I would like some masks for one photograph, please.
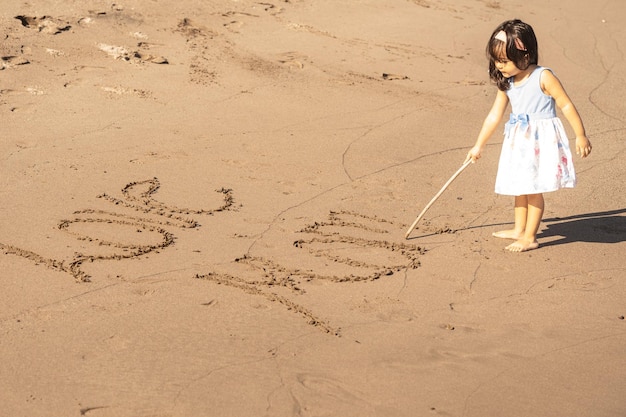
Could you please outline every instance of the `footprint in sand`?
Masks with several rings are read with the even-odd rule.
[[[276,5],[269,3],[258,3],[259,5],[263,7],[264,11],[269,13],[270,15],[275,16],[276,16],[284,12],[285,9],[281,7],[277,7]],[[290,1],[285,1],[288,2]]]
[[[125,47],[105,44],[101,43],[97,45],[99,49],[115,59],[133,63],[141,63],[148,62],[156,64],[167,64],[169,63],[166,57],[149,54],[143,51],[137,50],[130,50]]]
[[[389,73],[384,73],[383,72],[382,77],[384,80],[405,80],[409,79],[409,77],[404,75],[393,74]]]
[[[105,92],[110,98],[117,98],[117,97],[130,95],[145,99],[152,97],[152,92],[147,90],[131,88],[128,88],[120,86],[110,87],[112,86],[101,86],[101,90]]]
[[[239,33],[239,29],[243,26],[243,21],[234,20],[223,24],[223,26],[229,30],[234,33]]]
[[[196,23],[194,20],[188,18],[184,18],[178,23],[176,31],[180,33],[187,39],[188,43],[197,38],[202,38],[211,39],[217,36],[217,32],[216,32]]]
[[[3,70],[7,68],[11,68],[16,66],[29,64],[31,62],[30,61],[22,56],[4,56],[0,58],[0,70]]]
[[[221,14],[222,16],[230,19],[235,18],[234,20],[231,20],[223,24],[224,27],[234,33],[239,33],[239,30],[245,23],[241,20],[236,19],[241,18],[251,17],[258,18],[259,16],[255,14],[243,12],[233,11],[229,11]]]
[[[278,56],[278,62],[283,65],[291,69],[302,70],[304,67],[304,61],[306,60],[306,56],[297,52],[286,52]]]
[[[71,29],[71,25],[66,22],[47,16],[37,17],[19,15],[14,17],[19,20],[20,20],[23,26],[28,28],[37,30],[39,32],[55,35]]]

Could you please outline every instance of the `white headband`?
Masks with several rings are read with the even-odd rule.
[[[505,43],[507,42],[507,36],[505,32],[506,31],[501,30],[496,34],[494,38],[501,41]],[[527,50],[523,42],[519,38],[515,38],[514,42],[515,42],[516,49],[520,51],[527,51]]]
[[[506,43],[507,42],[507,38],[506,33],[502,30],[495,35],[495,39],[499,40]]]

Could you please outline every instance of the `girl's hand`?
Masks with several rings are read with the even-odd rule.
[[[478,146],[474,146],[468,153],[466,158],[465,161],[466,163],[469,159],[470,160],[474,163],[479,159],[481,158],[482,149]]]
[[[587,157],[591,152],[592,148],[591,142],[590,142],[586,136],[579,136],[577,137],[576,138],[576,154],[581,156],[583,158]]]

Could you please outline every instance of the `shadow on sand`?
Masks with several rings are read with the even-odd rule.
[[[574,242],[609,243],[618,243],[626,241],[626,215],[626,208],[609,211],[583,214],[566,217],[555,217],[542,220],[542,229],[537,236],[540,241],[540,246],[543,247],[564,244]],[[472,229],[508,225],[512,225],[512,223],[500,223],[475,226],[454,230],[455,232]],[[410,240],[432,236],[440,233],[431,233],[423,235],[418,235],[408,239]]]
[[[594,213],[583,214],[561,218],[557,217],[543,220],[544,228],[538,235],[538,239],[545,240],[546,238],[559,237],[561,239],[554,239],[547,242],[540,242],[542,247],[575,242],[608,243],[618,243],[626,241],[626,216],[620,215],[626,213],[626,209],[616,210]]]

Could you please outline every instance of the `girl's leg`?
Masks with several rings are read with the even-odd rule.
[[[525,195],[527,203],[525,226],[525,230],[517,241],[506,247],[507,250],[514,252],[519,252],[526,251],[538,248],[539,245],[536,238],[542,218],[544,210],[544,199],[542,194],[534,194],[526,196]],[[517,221],[517,206],[516,208],[516,223]]]
[[[514,216],[515,222],[514,229],[500,231],[493,233],[494,237],[518,240],[523,237],[527,226],[528,208],[528,195],[515,196],[515,203]]]

